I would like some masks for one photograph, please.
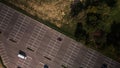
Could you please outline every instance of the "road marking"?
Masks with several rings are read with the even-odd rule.
[[[0,25],[0,29],[5,30],[7,28],[8,24],[11,19],[11,16],[15,13],[11,11],[10,11],[9,7],[8,9],[3,8],[5,9],[3,9],[0,11],[1,13],[0,14],[1,18],[4,18],[2,19],[1,20]]]
[[[53,61],[55,57],[56,57],[57,53],[59,50],[61,46],[62,42],[63,41],[58,41],[57,38],[62,36],[60,35],[62,34],[58,34],[54,33],[51,37],[51,38],[44,53],[44,55],[50,57]]]
[[[3,43],[0,41],[0,48],[2,49],[0,54],[4,64],[7,65],[9,62],[8,63],[9,59],[6,52],[4,48],[5,48]]]
[[[25,59],[18,58],[17,65],[22,67],[25,68],[23,67],[28,68],[29,68],[30,65],[32,61],[32,58],[29,56],[27,56],[27,59],[23,60]]]
[[[46,32],[46,30],[41,28],[43,28],[43,25],[37,25],[36,23],[36,27],[35,25],[34,30],[30,37],[29,41],[28,39],[27,46],[25,47],[30,47],[32,49],[36,52],[38,50],[39,46],[40,43],[44,36]]]

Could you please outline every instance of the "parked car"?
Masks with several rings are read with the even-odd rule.
[[[21,50],[19,50],[19,52],[18,57],[22,59],[26,59],[27,57],[27,56],[25,52]]]

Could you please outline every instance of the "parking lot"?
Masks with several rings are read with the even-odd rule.
[[[79,67],[88,68],[102,68],[100,67],[104,64],[106,64],[108,68],[120,68],[120,63],[117,62],[107,57],[106,57],[99,53],[94,50],[87,48],[80,43],[79,43],[72,39],[68,37],[41,23],[19,12],[1,3],[0,4],[0,32],[1,30],[0,37],[0,55],[2,58],[4,63],[7,67],[8,68],[15,68],[19,67],[24,68],[44,68],[45,63],[50,68],[62,68],[66,67],[71,68],[81,68]],[[19,56],[18,58],[19,50],[22,50],[27,55],[26,58],[27,59],[21,59]]]

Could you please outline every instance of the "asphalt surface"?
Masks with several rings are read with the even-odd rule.
[[[120,63],[117,62],[109,58],[104,56],[98,52],[97,52],[94,50],[87,48],[80,43],[79,43],[72,39],[68,37],[41,23],[19,12],[1,3],[0,4],[0,44],[0,54],[4,63],[7,67],[8,68],[17,68],[18,66],[22,68],[43,68],[45,64],[47,64],[49,68],[65,68],[63,67],[72,68],[81,68],[79,67],[88,68],[101,68],[102,64],[107,64],[107,68],[120,68]],[[22,59],[17,56],[19,52],[19,50],[20,50],[24,51],[27,55],[27,59]]]

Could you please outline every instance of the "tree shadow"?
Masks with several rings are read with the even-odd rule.
[[[83,28],[83,27],[82,23],[77,23],[77,25],[76,30],[74,35],[77,41],[79,41],[85,39],[86,35],[86,32]]]
[[[103,0],[110,8],[111,6],[111,8],[116,6],[117,0]]]
[[[112,32],[108,33],[107,38],[107,45],[111,45],[112,44],[116,51],[120,54],[120,23],[118,23],[114,21],[111,27],[111,31]]]

